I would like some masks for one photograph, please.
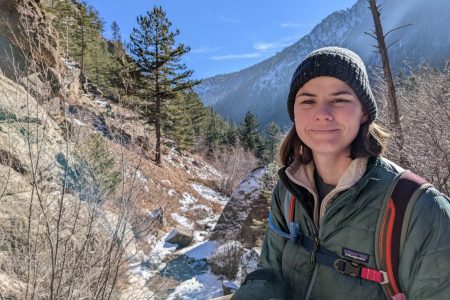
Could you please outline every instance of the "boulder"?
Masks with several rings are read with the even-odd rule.
[[[192,242],[193,238],[193,232],[182,229],[175,229],[170,232],[165,241],[169,243],[170,243],[178,245],[178,249],[183,248],[187,246]]]

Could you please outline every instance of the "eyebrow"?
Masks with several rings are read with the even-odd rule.
[[[339,91],[332,94],[330,95],[332,96],[349,95],[354,95],[348,91],[342,90],[344,91]],[[316,97],[316,95],[311,93],[305,92],[299,93],[301,94],[296,95],[296,97],[306,96],[307,97]]]

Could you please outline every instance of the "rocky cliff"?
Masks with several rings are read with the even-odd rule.
[[[24,68],[27,60],[39,58],[41,64],[54,69],[58,69],[59,65],[59,56],[57,39],[53,31],[49,25],[50,20],[48,19],[43,11],[40,0],[1,0],[0,5],[0,67],[5,74],[11,78],[17,75],[17,69],[15,72],[15,67],[19,67]]]

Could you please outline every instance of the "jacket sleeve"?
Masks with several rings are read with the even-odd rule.
[[[284,247],[287,240],[281,236],[277,234],[272,230],[268,228],[265,235],[264,241],[262,247],[259,265],[261,267],[268,267],[273,268],[280,271],[282,270],[282,259]],[[284,194],[285,188],[279,180],[273,191],[272,196],[271,208],[272,218],[274,225],[285,232],[289,232],[288,231],[282,208],[283,206]]]
[[[412,213],[403,252],[401,256],[399,268],[399,277],[400,283],[408,300],[417,299],[448,299],[450,292],[450,202],[448,198],[440,193],[435,188],[430,188],[422,194],[416,203]]]

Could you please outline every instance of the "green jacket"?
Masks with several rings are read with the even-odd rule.
[[[287,189],[296,197],[294,221],[298,222],[301,232],[312,239],[318,237],[322,246],[342,257],[344,248],[368,255],[367,267],[376,269],[375,254],[375,231],[380,210],[387,188],[401,168],[383,158],[376,159],[355,159],[344,174],[337,186],[319,205],[312,177],[314,166],[291,165],[288,169],[279,170],[280,179],[273,192],[271,208],[273,221],[276,226],[284,231],[289,232],[283,213],[284,197]],[[401,289],[405,294],[407,299],[450,299],[450,204],[448,199],[434,188],[429,188],[418,199],[412,212],[403,252],[400,257],[399,278]],[[277,270],[281,272],[291,294],[290,299],[385,299],[381,284],[344,275],[329,267],[311,263],[310,253],[296,243],[281,236],[269,229],[266,234],[261,253],[260,266]]]

